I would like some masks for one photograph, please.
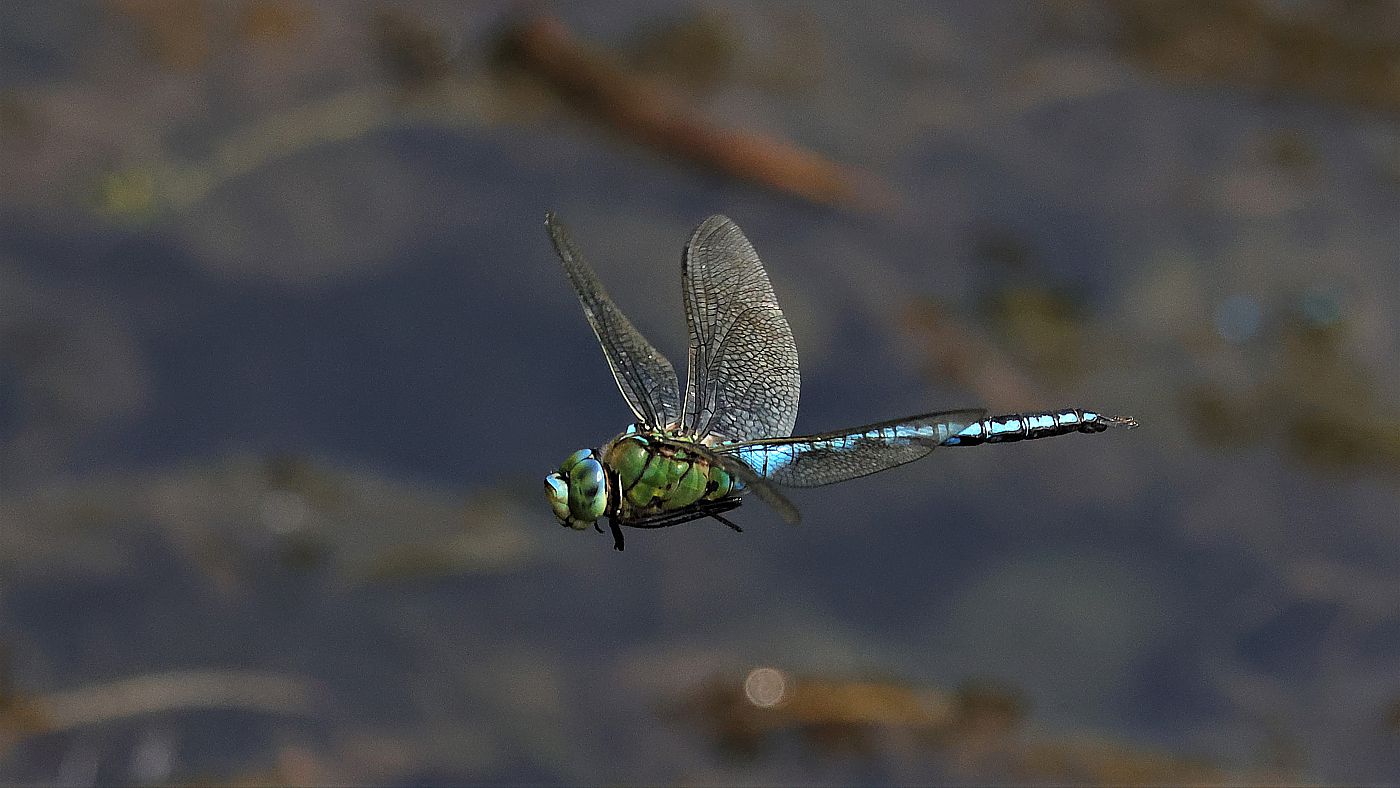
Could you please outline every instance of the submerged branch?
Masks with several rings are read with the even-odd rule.
[[[148,714],[201,709],[233,709],[280,715],[309,715],[322,700],[320,692],[304,679],[272,674],[227,670],[206,670],[149,674],[107,683],[31,697],[14,697],[0,713],[0,727],[17,729],[21,732],[51,732],[68,730]]]

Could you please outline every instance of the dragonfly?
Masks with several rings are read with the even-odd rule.
[[[740,506],[749,492],[773,507],[785,521],[799,522],[800,512],[779,488],[809,488],[855,479],[924,458],[936,448],[1010,442],[1136,426],[1136,420],[1079,408],[990,416],[981,408],[934,412],[812,435],[792,436],[798,409],[800,382],[796,343],[759,257],[739,227],[724,215],[711,216],[694,229],[682,257],[683,300],[689,335],[688,368],[683,399],[673,364],[654,348],[617,307],[557,216],[546,214],[546,229],[635,421],[603,446],[575,451],[544,481],[552,513],[565,528],[603,532],[600,521],[607,519],[616,550],[624,550],[623,528],[658,529],[709,518],[742,532],[725,514]]]

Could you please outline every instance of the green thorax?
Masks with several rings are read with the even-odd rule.
[[[701,500],[717,500],[735,492],[735,485],[727,472],[698,453],[694,442],[662,433],[647,431],[629,431],[610,442],[602,451],[603,463],[616,474],[618,513],[624,520],[683,509]]]

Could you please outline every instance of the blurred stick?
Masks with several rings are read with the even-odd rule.
[[[0,726],[23,733],[62,731],[146,714],[199,709],[235,709],[279,715],[308,715],[318,703],[320,693],[304,680],[279,675],[238,671],[214,670],[148,674],[114,682],[31,697],[11,697],[0,714]]]
[[[586,113],[599,118],[636,142],[820,204],[850,205],[859,201],[853,183],[853,173],[816,153],[761,135],[716,127],[685,108],[669,93],[647,79],[628,72],[605,56],[578,42],[558,18],[543,14],[531,17],[506,35],[506,53],[528,71],[541,78],[570,103]]]

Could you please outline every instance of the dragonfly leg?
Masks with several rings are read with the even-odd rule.
[[[624,551],[624,538],[618,522],[615,517],[609,516],[609,525],[614,538],[614,547],[616,551]]]
[[[737,498],[729,498],[716,501],[702,502],[680,511],[664,512],[647,517],[624,522],[621,524],[630,527],[652,529],[668,527],[694,521],[728,511],[738,506],[742,502]]]
[[[615,516],[609,516],[609,524],[615,540],[615,550],[623,550],[623,538],[621,526],[650,529],[663,528],[712,517],[737,532],[742,533],[742,527],[719,515],[740,505],[741,501],[738,497],[700,503],[684,510],[660,513],[644,518],[622,522]]]
[[[692,522],[712,516],[719,521],[742,533],[742,529],[718,515],[738,506],[742,501],[737,498],[725,498],[719,501],[704,501],[680,511],[665,512],[621,523],[629,528],[666,528],[688,522]]]
[[[716,513],[711,513],[709,516],[727,526],[737,532],[742,533],[743,529],[739,526],[726,518],[723,517]]]

